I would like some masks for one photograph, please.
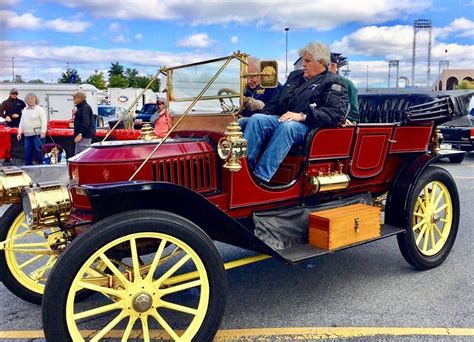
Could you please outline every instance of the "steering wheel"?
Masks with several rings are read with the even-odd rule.
[[[220,105],[223,110],[223,112],[234,112],[237,108],[238,110],[238,106],[235,105],[232,98],[228,98],[228,99],[230,103],[226,103],[226,99],[222,98],[219,98]],[[217,96],[227,95],[234,94],[239,94],[238,92],[232,89],[228,88],[222,88],[217,92]]]

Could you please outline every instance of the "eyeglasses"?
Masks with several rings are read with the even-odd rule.
[[[158,105],[164,105],[164,103],[162,102],[158,102]]]
[[[16,92],[12,93],[10,94],[12,95],[18,95],[18,93]]]

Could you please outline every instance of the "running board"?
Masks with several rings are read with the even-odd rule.
[[[304,244],[297,246],[285,249],[274,251],[280,256],[288,262],[292,264],[308,259],[324,255],[345,249],[364,244],[402,233],[406,230],[403,228],[397,227],[386,224],[383,224],[381,230],[381,235],[376,238],[363,241],[353,244],[342,247],[337,249],[331,250],[320,249],[316,247],[309,244]]]

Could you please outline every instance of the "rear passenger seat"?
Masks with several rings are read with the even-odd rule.
[[[435,96],[428,94],[386,94],[383,93],[379,94],[358,94],[360,118],[359,119],[359,123],[388,123],[401,122],[405,120],[404,114],[408,108],[412,106],[429,102],[435,100]]]

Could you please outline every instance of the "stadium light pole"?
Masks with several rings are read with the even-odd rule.
[[[287,27],[285,27],[286,41],[286,77],[288,77],[288,34],[289,28]]]
[[[366,91],[368,91],[369,87],[369,65],[367,65],[366,81]]]
[[[16,57],[12,57],[12,82],[16,81],[15,80],[14,73],[14,58]]]

